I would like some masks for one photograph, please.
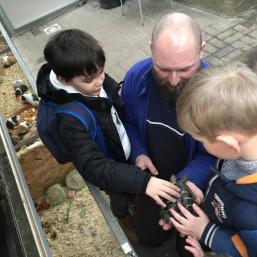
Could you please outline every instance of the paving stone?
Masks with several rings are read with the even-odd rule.
[[[222,40],[215,38],[213,38],[211,39],[207,42],[218,48],[222,48],[226,45]]]
[[[246,28],[247,27],[245,27],[240,24],[239,24],[235,26],[234,25],[233,29],[240,32],[244,31]]]
[[[212,54],[209,52],[207,51],[209,50],[205,50],[204,53],[204,59],[205,59]]]
[[[255,31],[255,26],[253,26],[249,27],[249,28],[242,25],[243,24],[239,24],[235,26],[234,25],[233,29],[244,34],[247,34],[253,31],[254,29]]]
[[[248,35],[244,35],[246,36],[243,36],[240,40],[246,44],[252,45],[253,46],[257,45],[257,41],[256,38],[251,37]]]
[[[231,36],[232,35],[236,33],[236,31],[232,29],[230,29],[226,31],[221,33],[217,36],[220,40],[222,40],[226,38]]]
[[[217,58],[221,58],[231,53],[231,52],[235,50],[236,49],[232,46],[228,45],[227,46],[220,50],[215,53],[215,55]]]
[[[222,58],[220,60],[224,62],[225,63],[227,63],[231,61],[236,59],[242,52],[238,49],[236,49],[230,53]]]
[[[230,44],[235,41],[243,37],[244,35],[242,33],[238,32],[232,35],[233,36],[228,37],[223,40],[225,43]]]
[[[206,59],[205,57],[206,62],[210,64],[211,66],[222,65],[223,63],[223,61],[222,61],[216,57],[212,55],[208,56]]]
[[[208,43],[206,47],[206,49],[209,53],[213,54],[214,53],[218,50],[216,47],[211,44]]]
[[[203,33],[202,37],[204,41],[208,41],[212,39],[213,37],[213,36],[207,33]]]
[[[231,45],[236,48],[242,51],[246,51],[250,49],[251,48],[253,47],[240,40],[236,40],[238,41],[233,42]]]
[[[255,38],[256,40],[257,38],[257,30],[252,31],[249,35],[250,36]]]
[[[221,32],[216,29],[210,26],[208,27],[204,30],[209,32],[207,33],[210,34],[212,36],[216,36]]]

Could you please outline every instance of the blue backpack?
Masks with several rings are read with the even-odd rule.
[[[40,100],[37,116],[37,128],[39,136],[43,143],[50,152],[59,163],[63,164],[71,161],[69,154],[62,142],[58,132],[57,127],[56,114],[63,113],[70,114],[81,122],[85,128],[90,134],[93,140],[97,141],[100,145],[100,149],[102,143],[98,142],[98,131],[101,134],[97,125],[96,120],[91,110],[86,106],[80,102],[76,101],[69,102],[65,104],[59,105],[57,103],[50,101],[47,102],[43,100]]]

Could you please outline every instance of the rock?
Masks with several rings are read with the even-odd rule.
[[[63,187],[59,184],[55,184],[46,189],[46,202],[50,204],[51,205],[57,205],[63,202],[67,197],[67,195]]]
[[[78,190],[84,187],[85,186],[85,182],[81,175],[79,174],[77,170],[74,170],[70,172],[66,175],[65,182],[66,180],[66,186],[70,189]]]

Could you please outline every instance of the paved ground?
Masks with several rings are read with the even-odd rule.
[[[165,14],[171,12],[176,11],[188,13],[198,21],[203,31],[203,38],[208,44],[206,51],[205,57],[208,62],[215,65],[223,63],[232,59],[243,51],[248,49],[257,44],[257,29],[256,18],[257,10],[253,9],[238,17],[231,18],[219,16],[211,13],[190,7],[174,2],[173,9],[169,0],[142,0],[142,6],[145,22],[144,26],[141,25],[139,10],[137,0],[127,0],[124,9],[126,15],[122,16],[120,7],[108,10],[100,8],[98,1],[94,0],[89,0],[86,4],[52,20],[40,26],[20,35],[14,37],[13,41],[15,45],[32,75],[35,78],[39,68],[44,61],[42,52],[43,48],[49,37],[42,29],[57,23],[64,29],[71,28],[78,28],[86,31],[94,36],[101,42],[106,53],[107,59],[106,69],[117,81],[122,80],[125,73],[131,65],[150,54],[150,49],[148,44],[154,24]]]
[[[14,44],[32,75],[35,79],[38,70],[44,61],[42,51],[45,44],[50,37],[44,33],[43,29],[49,26],[58,23],[63,29],[72,28],[78,28],[86,31],[98,39],[101,43],[106,53],[107,59],[106,71],[118,81],[122,80],[128,68],[137,61],[150,55],[149,42],[154,24],[165,14],[175,11],[188,13],[198,21],[203,31],[203,38],[208,44],[206,51],[205,58],[209,63],[214,65],[228,62],[244,51],[249,49],[257,44],[257,27],[256,18],[257,10],[255,9],[248,11],[240,16],[231,18],[218,15],[190,7],[187,7],[175,2],[172,8],[169,0],[142,0],[142,6],[145,22],[144,26],[141,25],[139,10],[137,0],[127,0],[124,8],[126,16],[122,16],[120,7],[108,10],[103,9],[99,7],[99,3],[95,0],[89,0],[86,4],[73,10],[23,34],[17,35],[12,38]],[[136,252],[142,257],[155,257],[176,256],[174,252],[174,240],[172,240],[160,248],[152,249],[148,249],[135,245]]]

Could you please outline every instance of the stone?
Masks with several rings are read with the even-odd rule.
[[[66,182],[66,186],[70,189],[78,190],[84,187],[85,186],[85,182],[81,175],[79,174],[77,170],[74,170],[70,172],[66,175],[65,182]]]
[[[221,13],[230,16],[234,16],[240,14],[256,5],[256,0],[207,0],[209,1],[203,0],[177,0],[180,2],[186,3],[194,6],[198,6],[198,7],[207,9],[215,12],[219,14]]]
[[[67,195],[64,189],[61,185],[62,184],[55,184],[47,188],[46,193],[46,202],[51,205],[57,205],[63,202],[67,197]]]

